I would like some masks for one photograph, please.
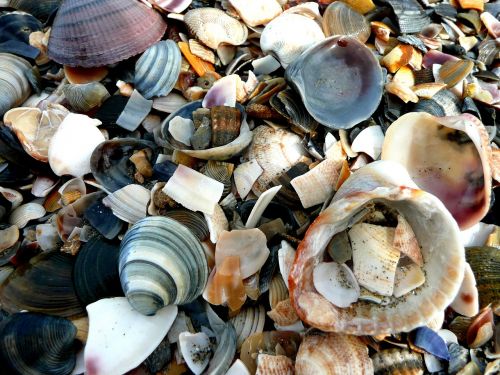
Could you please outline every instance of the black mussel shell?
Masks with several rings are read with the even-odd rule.
[[[66,317],[74,316],[85,312],[78,299],[72,281],[72,275],[75,257],[58,251],[53,252],[43,253],[32,258],[29,263],[18,267],[0,287],[0,303],[3,309],[10,313],[14,313],[24,310]]]
[[[122,139],[112,140],[106,141],[97,146],[91,157],[91,171],[98,182],[105,187],[108,191],[113,192],[128,185],[136,183],[134,176],[136,169],[134,165],[129,159],[136,151],[147,149],[153,154],[150,162],[153,166],[159,153],[159,148],[155,143],[148,141],[130,138],[124,138]]]
[[[94,117],[102,122],[103,126],[117,126],[116,122],[119,117],[123,111],[128,101],[129,98],[119,95],[112,96],[103,103],[97,112]]]
[[[299,96],[291,89],[288,88],[272,96],[269,101],[270,105],[281,115],[286,118],[291,123],[299,128],[303,133],[310,133],[316,130],[319,124],[307,111]]]
[[[425,99],[421,100],[413,106],[412,111],[415,112],[426,112],[430,114],[438,117],[449,116],[457,116],[461,114],[461,104],[460,100],[451,91],[447,90],[442,90],[437,93],[430,99]]]
[[[270,250],[270,255],[261,269],[259,275],[259,289],[261,294],[262,294],[268,291],[271,282],[275,273],[278,268],[278,253],[280,246],[273,246]]]
[[[294,229],[298,229],[298,224],[295,219],[293,213],[290,208],[282,205],[275,202],[271,202],[265,210],[263,214],[263,217],[271,220],[281,218],[285,224],[289,225]],[[237,205],[236,209],[241,218],[245,224],[257,200],[247,200]]]
[[[3,163],[0,167],[0,186],[7,188],[17,188],[21,186],[25,185],[29,183],[33,180],[33,175],[28,171],[20,170],[20,168],[14,167],[9,163]]]
[[[73,280],[76,294],[83,305],[88,305],[103,298],[119,296],[123,296],[123,292],[121,287],[118,270],[119,244],[107,240],[101,237],[95,237],[83,245],[76,258],[73,274]]]
[[[168,160],[165,161],[160,163],[156,163],[153,167],[153,179],[163,182],[167,182],[172,176],[176,170],[178,165]]]
[[[76,363],[76,353],[80,346],[76,339],[77,329],[68,319],[35,313],[16,313],[1,321],[0,326],[0,373],[7,375],[70,375],[74,368]]]
[[[37,18],[29,14],[21,12],[13,12],[0,15],[0,44],[9,41],[17,41],[29,44],[29,35],[33,32],[38,31],[42,31],[43,25]]]
[[[107,239],[113,239],[119,234],[123,227],[123,222],[119,218],[114,215],[111,209],[105,206],[102,202],[102,200],[98,200],[89,206],[84,212],[84,218],[102,235]]]

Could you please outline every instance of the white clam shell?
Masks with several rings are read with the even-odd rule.
[[[191,146],[191,142],[190,140],[195,130],[194,124],[192,120],[183,118],[179,116],[176,116],[170,121],[169,130],[170,133],[175,140],[182,143],[187,146]]]
[[[326,263],[321,263],[316,266],[313,273],[314,285],[318,292],[336,306],[346,308],[358,300],[360,293],[360,288],[354,275],[350,269],[344,264],[340,264],[333,262]]]
[[[187,365],[192,372],[197,375],[201,374],[208,364],[209,363],[211,351],[209,338],[206,334],[202,332],[194,334],[187,332],[182,332],[179,336],[179,347],[183,357]]]
[[[15,225],[19,228],[23,228],[27,225],[30,220],[38,219],[44,216],[46,212],[44,207],[40,204],[31,202],[32,203],[27,203],[22,205],[18,207],[13,211],[11,213],[9,217],[9,224]]]
[[[290,271],[292,267],[295,256],[295,250],[287,241],[281,241],[281,246],[278,252],[278,259],[279,269],[288,290],[289,286],[288,279]]]
[[[254,0],[250,1],[246,0],[229,0],[229,2],[236,10],[245,23],[249,26],[256,26],[268,23],[270,21],[282,13],[282,9],[279,3],[275,0]]]
[[[397,267],[395,275],[394,289],[393,293],[396,298],[403,296],[422,285],[425,281],[425,275],[419,266],[415,264],[410,264],[406,266]]]
[[[69,114],[65,118],[54,135],[49,146],[48,157],[50,166],[56,175],[60,176],[65,175],[71,175],[77,177],[81,177],[86,174],[91,172],[90,165],[90,159],[95,147],[106,140],[97,127],[101,123],[98,119],[93,119],[85,115],[77,114]]]
[[[216,244],[219,238],[223,231],[229,230],[229,223],[221,206],[216,203],[213,214],[211,215],[204,214],[205,219],[207,223],[210,233],[210,241],[215,244]]]
[[[374,126],[370,126],[361,131],[352,143],[351,148],[355,153],[363,152],[367,154],[374,160],[378,159],[381,153],[384,139],[384,135],[382,129],[378,124]]]
[[[98,375],[123,374],[137,367],[157,348],[168,332],[177,315],[177,306],[173,305],[161,309],[153,316],[145,316],[134,310],[125,297],[102,299],[87,306],[87,310],[89,317],[89,332],[84,354],[86,373]]]
[[[261,48],[264,53],[270,53],[277,57],[283,67],[287,66],[309,47],[319,41],[325,39],[325,36],[319,25],[312,19],[296,14],[283,14],[269,23],[263,30],[260,41]]]
[[[103,204],[111,209],[114,215],[127,222],[133,224],[139,220],[146,217],[147,206],[150,199],[151,193],[149,190],[140,185],[132,184],[124,187],[108,195],[107,197],[103,198]]]

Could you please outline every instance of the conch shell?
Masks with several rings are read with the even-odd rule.
[[[292,302],[300,318],[308,324],[321,330],[358,335],[376,335],[410,331],[415,328],[424,325],[451,303],[459,290],[464,275],[465,259],[458,226],[441,201],[434,196],[418,188],[403,167],[395,162],[377,161],[359,169],[350,176],[338,191],[329,207],[321,213],[309,228],[303,240],[299,245],[289,278],[290,294]],[[314,286],[313,273],[316,266],[323,261],[323,256],[329,242],[334,235],[351,227],[363,217],[372,203],[380,203],[396,211],[408,221],[421,247],[423,262],[422,269],[427,277],[424,284],[402,298],[388,297],[389,304],[382,306],[364,301],[359,301],[344,309],[335,306],[318,293]]]

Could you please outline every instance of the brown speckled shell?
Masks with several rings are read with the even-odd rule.
[[[159,13],[136,0],[65,0],[61,6],[54,21],[48,45],[48,54],[51,59],[61,64],[70,66],[91,67],[104,66],[118,62],[141,53],[154,43],[160,40],[166,31],[167,25]]]

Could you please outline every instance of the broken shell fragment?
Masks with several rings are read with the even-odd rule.
[[[466,262],[464,278],[462,284],[458,293],[454,300],[450,306],[453,310],[462,315],[469,317],[473,317],[479,313],[479,297],[474,274],[469,264]]]
[[[245,23],[247,25],[252,27],[268,23],[282,13],[282,9],[277,0],[256,0],[252,1],[240,0],[230,0],[229,2],[235,9]]]
[[[151,191],[140,185],[134,184],[130,184],[110,194],[102,200],[103,204],[112,210],[114,215],[126,222],[133,224],[146,217],[147,205],[150,199]]]
[[[104,101],[111,96],[104,85],[98,82],[92,82],[85,84],[71,84],[64,86],[63,91],[64,94],[72,108],[77,112],[85,113],[101,105]]]
[[[328,263],[321,263],[316,266],[313,273],[314,285],[317,291],[324,297],[336,306],[344,308],[348,307],[359,299],[360,289],[355,276],[350,269],[344,264],[340,264],[333,262]]]
[[[245,199],[248,194],[251,190],[253,185],[257,180],[263,172],[263,170],[255,159],[249,161],[238,165],[234,171],[234,179],[238,193],[242,199]]]
[[[192,334],[188,332],[182,332],[179,336],[179,348],[182,354],[183,359],[185,360],[190,370],[196,375],[200,375],[208,365],[211,353],[211,349],[209,337],[203,332]]]
[[[404,349],[386,349],[372,355],[373,368],[376,373],[385,373],[396,374],[400,373],[409,374],[424,374],[424,363],[421,354]]]
[[[378,106],[382,96],[383,88],[382,69],[370,50],[356,39],[351,37],[331,37],[317,43],[306,51],[287,68],[285,75],[286,79],[299,94],[310,114],[319,122],[328,127],[336,129],[348,129],[371,116]],[[349,56],[356,56],[355,60]]]
[[[29,221],[38,219],[43,217],[46,212],[45,208],[41,205],[36,203],[31,202],[22,205],[18,207],[10,213],[9,219],[9,223],[16,226],[21,229],[27,225]]]
[[[257,357],[257,366],[256,375],[292,375],[295,373],[294,369],[294,365],[292,359],[282,355],[277,355],[259,354]]]

